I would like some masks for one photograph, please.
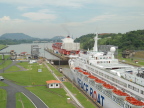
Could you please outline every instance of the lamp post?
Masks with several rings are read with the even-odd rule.
[[[4,62],[5,64],[4,53],[2,56],[3,62],[2,67],[3,65],[3,74],[4,72]]]

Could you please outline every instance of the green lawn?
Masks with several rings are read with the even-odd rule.
[[[7,96],[6,90],[2,89],[0,89],[0,108],[6,108]]]
[[[7,86],[7,84],[1,81],[0,82],[0,86]]]
[[[2,49],[6,47],[6,45],[4,45],[0,44],[0,49]]]
[[[2,76],[6,79],[12,80],[13,81],[20,85],[42,85],[44,86],[28,87],[26,88],[31,91],[37,95],[39,97],[51,108],[75,108],[75,106],[70,103],[67,103],[67,100],[68,96],[66,96],[66,92],[62,88],[54,89],[50,89],[46,88],[46,81],[49,80],[55,80],[55,79],[52,74],[48,71],[46,67],[42,65],[39,65],[36,63],[32,64],[30,64],[29,69],[31,70],[25,71],[13,72],[1,73]],[[17,100],[17,108],[21,108],[22,106],[22,105],[21,101],[18,101],[21,97],[22,98],[24,97],[20,95],[20,97],[18,94],[17,98],[20,98],[18,99]],[[20,66],[29,67],[25,65],[29,63],[23,62],[22,63],[18,63],[22,65]],[[38,69],[42,69],[42,72],[38,72]],[[23,102],[24,104],[25,102],[25,98]],[[25,108],[27,108],[26,106]]]
[[[96,106],[91,103],[79,90],[70,83],[68,82],[64,82],[64,83],[69,90],[74,94],[75,94],[76,97],[85,108],[96,108]]]
[[[18,71],[21,69],[16,66],[12,66],[8,69],[4,71],[6,72],[17,71]]]
[[[29,62],[19,62],[21,63],[16,63],[19,65],[25,68],[25,69],[29,69],[30,65],[34,65],[33,64],[29,64]]]
[[[144,60],[143,59],[132,57],[134,58],[123,58],[120,52],[118,55],[118,58],[120,61],[125,60],[125,63],[132,65],[138,66],[142,67],[140,66],[144,66]],[[138,61],[138,63],[135,63],[135,61]]]
[[[53,71],[58,77],[62,77],[63,75],[53,66],[49,64],[46,64],[52,69],[50,70],[54,70]]]
[[[4,60],[4,63],[0,65],[0,69],[2,69],[6,67],[12,63],[12,61],[10,60]]]
[[[44,101],[44,104],[45,102],[47,106],[51,108],[75,108],[75,106],[70,103],[67,103],[67,98],[68,98],[70,97],[66,96],[66,91],[65,93],[64,89],[60,88],[52,88],[50,89],[45,87],[47,86],[40,86],[38,87],[27,87],[27,89],[34,93],[36,95]]]
[[[27,97],[22,93],[16,93],[16,108],[35,108],[35,107]]]
[[[46,81],[49,80],[55,80],[54,76],[48,71],[46,67],[42,65],[38,65],[37,63],[29,64],[26,62],[22,62],[17,64],[20,65],[30,70],[26,71],[25,71],[1,73],[1,75],[5,78],[13,81],[20,85],[26,86],[27,85],[43,85],[45,86],[28,87],[26,88],[35,94],[39,97],[51,108],[74,108],[76,107],[71,104],[67,103],[67,100],[68,96],[66,96],[66,92],[61,88],[54,89],[50,89],[46,88]],[[84,105],[85,108],[95,108],[95,107],[92,103],[87,100],[87,98],[80,93],[79,94],[79,90],[78,90],[69,83],[67,82],[63,83],[71,90],[73,94],[76,94],[76,96],[80,102]],[[49,65],[48,66],[53,70],[55,74],[59,76],[63,76],[58,70],[53,67]],[[42,69],[42,72],[38,72],[38,69]],[[20,100],[18,103],[20,105],[21,108],[21,105]],[[18,108],[19,106],[17,107]]]
[[[95,108],[95,106],[89,101],[87,99],[84,95],[80,93],[78,89],[76,87],[72,86],[72,84],[68,82],[64,82],[64,83],[69,90],[74,94],[76,94],[76,97],[81,103],[85,108]],[[62,73],[61,73],[51,65],[49,63],[48,65],[54,72],[57,76],[63,76]]]
[[[54,76],[48,71],[46,67],[39,65],[36,63],[32,64],[31,65],[31,70],[25,71],[14,72],[8,73],[1,73],[1,75],[7,79],[11,80],[15,82],[20,85],[46,85],[46,81],[49,80],[55,80]],[[42,69],[42,72],[38,72],[38,69]],[[24,64],[25,67],[26,62],[24,62],[22,63],[21,64],[21,65]]]

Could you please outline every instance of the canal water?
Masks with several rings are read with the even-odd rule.
[[[8,45],[8,47],[0,51],[1,52],[11,52],[9,51],[13,50],[18,54],[20,54],[22,52],[28,52],[26,53],[31,54],[31,45],[37,45],[42,49],[39,50],[40,54],[40,56],[46,57],[48,59],[60,59],[46,51],[44,51],[44,48],[47,48],[52,49],[52,43],[32,43],[30,44],[24,44],[12,45]],[[71,71],[68,65],[64,65],[59,67],[62,67],[63,71],[64,74],[71,79],[73,78]]]
[[[26,53],[31,54],[31,45],[37,45],[42,49],[39,49],[40,55],[40,56],[45,57],[48,59],[60,59],[58,58],[55,56],[54,56],[46,51],[44,51],[44,48],[47,47],[51,49],[52,49],[52,43],[32,43],[30,44],[25,44],[11,45],[7,45],[10,46],[0,51],[1,52],[11,52],[9,51],[13,50],[18,54],[20,54],[22,52],[28,52]]]

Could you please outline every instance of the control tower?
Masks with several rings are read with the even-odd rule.
[[[38,59],[40,52],[39,51],[40,47],[37,45],[31,45],[31,53],[32,59]]]

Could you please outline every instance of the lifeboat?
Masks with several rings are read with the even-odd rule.
[[[91,74],[87,72],[83,72],[83,74],[87,76]]]
[[[142,102],[138,100],[133,97],[126,97],[125,99],[130,106],[136,108],[140,108],[144,107],[144,102]]]
[[[104,82],[104,81],[97,78],[98,79],[95,79],[96,84],[101,85],[107,82]]]
[[[92,75],[90,75],[88,76],[89,80],[94,80],[98,78]]]
[[[85,72],[83,70],[79,69],[78,71],[82,73]]]
[[[121,98],[125,98],[130,95],[126,94],[128,93],[122,92],[122,91],[117,89],[113,89],[113,95],[115,95],[117,97]]]
[[[79,70],[80,68],[79,67],[75,67],[75,70]]]
[[[105,83],[103,85],[103,89],[107,90],[111,90],[110,91],[117,88],[115,88],[115,87],[109,84]]]

